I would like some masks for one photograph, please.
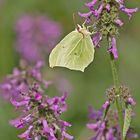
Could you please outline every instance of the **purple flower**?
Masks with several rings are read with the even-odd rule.
[[[46,54],[43,53],[49,53],[56,44],[58,40],[61,35],[62,31],[61,27],[57,22],[53,21],[47,17],[43,16],[34,17],[29,15],[22,15],[18,20],[16,24],[17,39],[16,48],[22,57],[24,59],[28,62],[36,62],[39,60],[43,60]]]
[[[96,120],[101,119],[102,115],[102,110],[104,109],[102,109],[98,111],[97,111],[91,106],[90,105],[88,109],[89,111],[89,119],[95,119]]]
[[[47,120],[44,119],[42,122],[43,126],[43,135],[46,135],[48,132],[51,138],[52,136],[52,139],[57,140],[54,134],[53,129],[49,127]]]
[[[133,106],[137,105],[136,104],[136,103],[132,97],[130,95],[128,98],[128,102]]]
[[[111,48],[108,49],[108,52],[112,54],[115,60],[116,59],[118,58],[118,53],[116,45],[116,38],[114,37],[112,37],[112,44]]]
[[[62,136],[61,140],[64,140],[65,138],[68,139],[73,139],[73,136],[70,135],[64,131],[62,132]]]
[[[19,138],[22,138],[23,140],[23,138],[28,140],[31,139],[30,134],[30,132],[33,127],[34,126],[29,126],[29,127],[25,132],[20,135],[19,134]]]
[[[119,27],[122,27],[124,23],[119,19],[116,19],[115,22]]]
[[[114,133],[114,132],[113,128],[110,128],[107,133],[106,135],[106,139],[109,140],[117,140],[117,138],[115,138]]]
[[[87,128],[91,129],[92,130],[97,131],[99,128],[101,124],[101,121],[96,122],[98,123],[89,123],[87,124]]]
[[[67,139],[71,139],[74,137],[66,133],[67,127],[68,127],[72,126],[70,124],[64,121],[60,120],[60,117],[62,113],[67,111],[67,105],[66,103],[67,93],[63,93],[65,94],[60,97],[55,96],[51,98],[47,96],[45,96],[45,91],[47,90],[49,82],[47,81],[43,78],[41,70],[43,66],[43,64],[40,60],[34,67],[27,67],[26,69],[22,70],[18,69],[14,69],[13,74],[8,76],[5,80],[0,86],[0,90],[5,94],[7,98],[12,104],[17,109],[22,113],[21,117],[16,118],[18,119],[12,120],[11,119],[10,124],[19,129],[22,128],[27,128],[27,129],[23,134],[19,135],[19,137],[25,139],[30,140],[34,138],[39,140],[42,137],[47,137],[48,139],[49,140],[53,140],[51,139],[58,140],[57,135],[61,137],[58,138],[62,139],[66,138]]]
[[[93,9],[97,2],[97,0],[93,0],[90,2],[85,4],[86,6],[90,8],[90,10],[94,10]]]
[[[120,10],[126,13],[129,17],[130,20],[133,14],[134,13],[138,11],[138,8],[135,8],[131,9],[127,8],[123,5],[120,5]]]
[[[95,35],[94,33],[93,40],[92,38],[93,42],[94,46],[95,44],[95,47],[99,48],[101,46],[99,44],[102,39],[102,36],[98,31]]]
[[[134,138],[138,138],[138,134],[134,133],[128,133],[127,136],[127,138],[134,139]]]
[[[91,10],[90,12],[86,13],[79,13],[81,12],[78,13],[80,16],[85,18],[87,23],[90,23],[91,19],[90,19],[93,13]]]
[[[30,114],[26,116],[23,116],[14,120],[11,120],[9,123],[15,127],[18,128],[23,128],[32,121],[32,115]]]
[[[105,5],[101,4],[98,9],[93,12],[95,17],[97,17],[97,20],[99,18],[103,10],[104,6]]]
[[[100,5],[98,9],[95,10],[93,9],[97,1],[98,0],[93,0],[93,1],[85,4],[88,8],[89,6],[90,12],[84,13],[79,13],[81,12],[77,13],[80,14],[78,15],[85,18],[86,20],[85,19],[86,23],[90,23],[91,21],[91,16],[96,16],[94,17],[99,18],[103,10],[104,5],[102,4]]]
[[[107,101],[103,104],[102,108],[103,106],[103,109],[107,109],[109,107],[110,103],[111,102]]]

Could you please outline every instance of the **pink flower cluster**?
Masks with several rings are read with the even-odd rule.
[[[17,110],[21,112],[21,116],[14,120],[10,120],[10,124],[19,129],[24,128],[28,129],[22,134],[18,137],[27,140],[31,140],[33,139],[38,140],[42,140],[42,138],[49,140],[56,140],[73,139],[73,136],[69,135],[66,131],[68,129],[66,128],[72,126],[68,122],[64,121],[60,118],[62,113],[67,111],[67,105],[66,103],[67,93],[65,93],[60,97],[56,96],[52,98],[46,95],[47,90],[48,86],[52,83],[50,81],[44,80],[42,73],[43,62],[42,61],[38,61],[38,63],[33,67],[28,66],[24,69],[14,69],[13,74],[8,76],[2,84],[0,84],[0,90],[3,95],[16,109]]]
[[[96,133],[94,137],[90,140],[100,140],[104,139],[109,140],[122,140],[120,134],[120,130],[118,122],[118,117],[117,112],[112,111],[108,112],[106,116],[105,117],[104,119],[103,117],[105,112],[108,107],[106,106],[107,108],[105,109],[104,107],[106,103],[107,103],[107,101],[99,111],[94,110],[92,107],[89,107],[89,117],[90,121],[87,125],[87,128],[92,130]],[[129,130],[127,134],[127,139],[133,139],[138,138],[138,134],[134,133],[133,134],[133,130],[132,132],[130,127]]]
[[[39,60],[43,60],[45,59],[45,55],[51,51],[56,44],[62,33],[62,29],[60,24],[56,22],[45,16],[37,16],[27,15],[23,15],[17,20],[16,27],[17,38],[16,47],[17,51],[19,52],[23,59],[24,59],[28,62],[36,62]]]
[[[47,96],[43,95],[44,94],[42,89],[40,89],[39,85],[36,83],[35,83],[32,88],[31,88],[26,92],[21,93],[20,98],[18,101],[12,98],[11,101],[11,103],[17,108],[15,109],[20,109],[23,113],[23,115],[19,118],[10,121],[10,124],[17,128],[27,128],[27,130],[18,137],[20,138],[30,140],[34,138],[36,140],[41,140],[41,138],[44,138],[48,140],[56,140],[61,139],[59,140],[69,139],[73,139],[73,136],[72,136],[67,133],[66,132],[67,127],[69,127],[72,125],[65,121],[64,121],[59,118],[61,114],[67,110],[67,106],[65,100],[67,96],[67,94],[62,95],[64,96],[59,97],[55,97],[51,98]]]
[[[121,11],[125,13],[129,16],[129,18],[130,20],[133,14],[133,13],[137,12],[138,8],[134,8],[132,9],[126,8],[125,3],[124,5],[124,0],[106,0],[108,1],[100,0],[93,0],[90,2],[85,4],[89,9],[90,11],[87,13],[80,13],[79,11],[79,15],[84,18],[86,23],[91,24],[92,21],[92,17],[95,18],[93,26],[94,27],[93,30],[95,33],[93,36],[93,42],[96,48],[100,47],[100,43],[103,39],[103,37],[106,37],[110,43],[110,47],[108,50],[108,52],[112,54],[115,60],[116,59],[118,58],[117,44],[116,41],[116,37],[118,33],[117,28],[122,27],[124,23],[123,22],[120,18],[119,16],[119,12]]]

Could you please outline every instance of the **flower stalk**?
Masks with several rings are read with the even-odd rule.
[[[112,73],[113,79],[115,90],[117,97],[115,102],[116,104],[116,109],[117,107],[119,121],[121,133],[121,138],[122,136],[124,122],[123,113],[122,103],[120,101],[120,97],[119,99],[120,95],[119,86],[120,86],[119,81],[118,71],[117,70],[115,61],[112,55],[110,53],[110,60]]]

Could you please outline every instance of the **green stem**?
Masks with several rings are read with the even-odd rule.
[[[47,138],[43,137],[41,137],[41,140],[47,140]]]
[[[118,74],[115,61],[112,56],[111,54],[110,56],[111,70],[112,70],[113,80],[115,88],[118,89],[119,85],[119,81]]]
[[[114,85],[116,90],[116,96],[119,98],[116,98],[116,106],[118,113],[119,121],[120,125],[121,135],[122,137],[123,129],[124,122],[123,111],[122,104],[121,104],[119,96],[120,92],[119,91],[119,85],[120,87],[119,81],[118,74],[115,61],[112,55],[110,55],[110,60],[112,72]]]

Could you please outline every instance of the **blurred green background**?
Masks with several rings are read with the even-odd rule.
[[[88,105],[93,105],[97,109],[99,109],[105,100],[105,89],[112,85],[112,80],[109,60],[108,56],[106,52],[106,45],[103,44],[104,47],[96,51],[95,59],[93,63],[88,67],[84,73],[72,71],[66,69],[60,68],[56,70],[51,69],[54,73],[58,71],[64,75],[70,82],[73,89],[69,97],[68,102],[69,107],[68,112],[63,115],[65,119],[73,124],[73,127],[69,130],[71,134],[75,136],[75,140],[88,140],[92,136],[92,132],[86,129],[85,125],[88,120],[87,115],[87,111]],[[53,19],[60,22],[62,24],[64,31],[64,35],[68,33],[75,28],[74,26],[72,17],[73,13],[77,13],[79,11],[86,11],[84,4],[86,0],[0,0],[0,79],[11,72],[13,68],[18,65],[18,57],[14,47],[15,43],[15,24],[17,16],[18,16],[24,13],[40,13],[44,15],[47,15]],[[120,38],[118,39],[119,57],[119,74],[121,82],[126,85],[130,87],[133,95],[137,102],[137,106],[135,108],[136,116],[132,123],[132,125],[137,133],[140,134],[140,116],[139,118],[140,109],[139,111],[140,105],[140,61],[139,63],[140,55],[140,12],[137,12],[133,17],[131,21],[129,21],[127,16],[123,13],[122,16],[125,21],[125,25],[123,27],[121,31]],[[8,120],[17,116],[14,109],[7,103],[2,102],[2,99],[0,102],[0,140],[18,140],[17,135],[21,133],[22,130],[17,130],[8,124]],[[128,7],[140,7],[140,0],[134,0],[132,1],[127,1],[126,3]],[[77,22],[81,22],[78,16],[76,16]]]

